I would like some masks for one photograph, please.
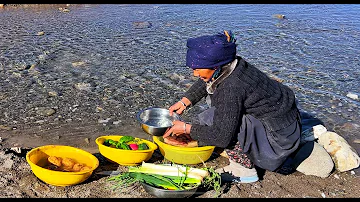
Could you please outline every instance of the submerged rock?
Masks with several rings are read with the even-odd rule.
[[[346,96],[352,99],[357,100],[359,99],[359,95],[355,93],[349,92]]]
[[[287,17],[285,15],[281,14],[274,14],[273,17],[276,18],[280,19],[284,19]]]
[[[36,34],[39,36],[41,36],[45,34],[43,31],[41,31]]]
[[[72,65],[74,67],[76,67],[81,66],[85,64],[85,62],[81,61],[77,62],[73,62]]]
[[[132,23],[134,28],[148,28],[152,27],[152,23],[147,21],[137,21]]]
[[[65,8],[60,7],[59,10],[62,12],[70,12],[70,10],[69,9],[65,7]]]
[[[74,84],[75,88],[79,90],[90,91],[91,89],[91,84],[89,83],[78,83]]]

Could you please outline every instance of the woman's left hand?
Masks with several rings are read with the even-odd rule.
[[[166,131],[163,136],[163,138],[165,138],[169,136],[174,135],[178,136],[179,135],[186,134],[186,130],[185,126],[187,125],[189,125],[184,122],[178,120],[174,120],[176,121],[173,121],[173,126]]]

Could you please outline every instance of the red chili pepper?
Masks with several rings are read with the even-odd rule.
[[[133,150],[138,150],[138,145],[136,144],[129,144],[129,145],[132,151]]]

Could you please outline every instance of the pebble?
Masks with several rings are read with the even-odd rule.
[[[56,112],[53,108],[41,107],[37,107],[39,108],[34,108],[36,109],[36,113],[43,116],[50,116]]]
[[[356,139],[352,141],[355,143],[360,144],[360,139]]]
[[[10,150],[15,151],[15,152],[20,154],[21,152],[21,147],[14,147],[10,148]]]
[[[48,95],[52,97],[54,97],[58,96],[58,93],[54,91],[50,91],[49,93],[48,91]]]
[[[349,172],[353,175],[355,175],[355,171],[353,171]]]
[[[321,193],[321,195],[323,198],[327,198],[326,197],[325,193]]]
[[[98,123],[106,123],[110,120],[112,119],[110,118],[108,118],[104,120],[98,120]]]
[[[6,130],[9,131],[13,128],[10,127],[5,125],[0,125],[0,129]]]
[[[87,144],[91,143],[90,142],[89,138],[86,138],[84,139]]]
[[[121,121],[121,120],[117,121],[112,122],[114,123],[112,124],[117,125],[122,122]]]
[[[337,179],[340,179],[338,175],[336,174],[333,176]]]
[[[99,112],[103,110],[103,108],[101,107],[96,107],[96,112]]]
[[[40,32],[38,32],[37,35],[40,36],[44,35],[44,32],[42,31]]]

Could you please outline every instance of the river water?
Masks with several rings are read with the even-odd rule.
[[[359,81],[360,69],[360,5],[352,4],[307,4],[303,5],[295,4],[234,4],[203,5],[199,4],[135,4],[81,4],[68,6],[70,12],[60,12],[59,5],[6,7],[0,10],[0,125],[16,127],[18,129],[46,124],[60,124],[66,122],[93,123],[121,125],[123,119],[130,119],[135,124],[135,114],[141,109],[151,106],[168,107],[180,98],[181,94],[194,79],[189,68],[185,67],[186,42],[188,38],[230,30],[237,36],[238,54],[268,74],[280,80],[294,90],[301,109],[320,119],[332,129],[350,122],[354,128],[359,126],[360,102],[353,96],[360,95]],[[285,15],[285,19],[275,18],[275,14]],[[352,135],[359,138],[358,134],[341,134],[348,137]],[[38,112],[42,109],[50,114]],[[41,36],[38,32],[45,32]]]

